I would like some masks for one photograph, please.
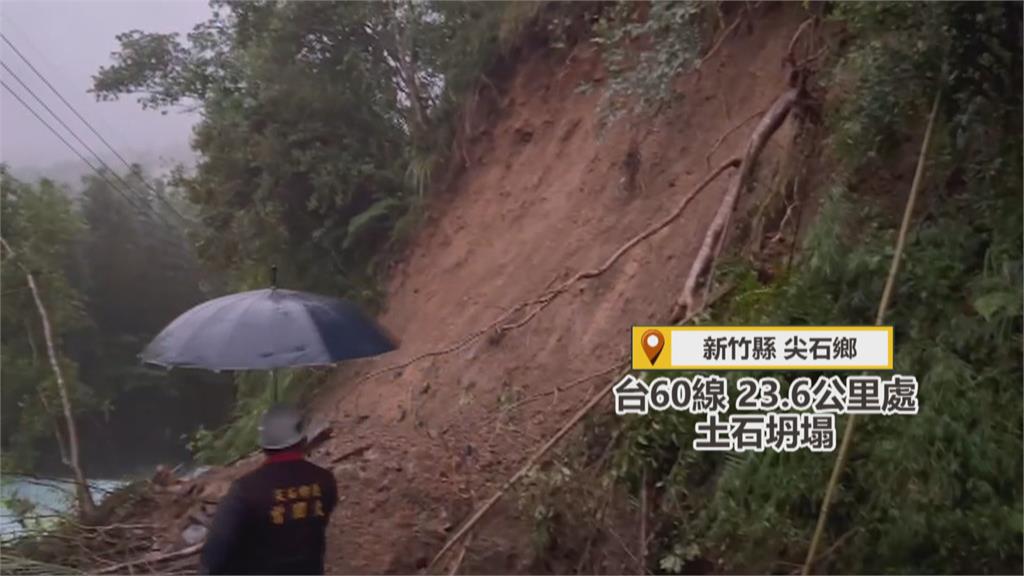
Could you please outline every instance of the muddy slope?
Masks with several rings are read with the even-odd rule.
[[[579,271],[597,267],[629,239],[669,211],[709,173],[707,154],[723,134],[767,107],[786,88],[781,63],[789,41],[803,17],[799,5],[769,5],[758,9],[752,26],[740,25],[697,73],[680,79],[675,103],[649,122],[623,121],[601,134],[596,113],[601,91],[577,92],[582,82],[604,83],[606,75],[592,46],[580,45],[571,54],[541,49],[528,50],[510,80],[483,94],[465,150],[469,165],[449,189],[437,193],[434,213],[391,278],[384,322],[402,341],[401,351],[341,368],[315,407],[319,419],[333,422],[337,434],[319,458],[335,470],[343,497],[329,537],[328,568],[333,573],[411,572],[423,567],[458,525],[598,388],[607,385],[613,375],[596,378],[555,395],[535,396],[626,359],[632,324],[665,322],[728,180],[722,178],[700,195],[677,221],[624,256],[604,274],[577,284],[525,324],[499,337],[484,336],[453,352],[426,357],[404,368],[367,379],[363,376],[418,356],[445,349],[488,326],[506,310],[532,299]],[[529,571],[528,522],[516,518],[513,499],[507,499],[483,523],[463,564],[462,571],[495,573]],[[741,153],[755,122],[748,122],[725,139],[710,160],[712,166]],[[639,168],[631,186],[630,163]],[[608,571],[630,570],[625,566],[607,565]],[[788,129],[775,137],[785,143]]]

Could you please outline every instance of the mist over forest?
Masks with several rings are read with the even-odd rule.
[[[76,197],[81,191],[81,179],[94,172],[78,158],[57,161],[41,160],[35,163],[12,163],[7,165],[10,174],[23,181],[33,182],[43,178],[49,179],[67,186],[67,191]],[[172,142],[165,144],[157,143],[153,148],[135,151],[128,151],[126,155],[132,162],[140,165],[145,173],[159,177],[167,177],[174,168],[180,165],[187,170],[194,169],[196,157],[187,142]],[[101,153],[100,158],[109,165],[118,164],[115,155]]]

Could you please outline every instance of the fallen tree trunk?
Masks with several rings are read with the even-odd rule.
[[[692,265],[683,290],[678,299],[672,314],[673,319],[683,317],[699,306],[697,295],[703,281],[708,278],[724,239],[726,228],[740,196],[751,180],[757,160],[769,139],[781,125],[788,115],[800,94],[800,88],[792,88],[780,96],[764,115],[754,131],[740,165],[739,172],[735,175],[725,196],[706,234],[701,247]]]

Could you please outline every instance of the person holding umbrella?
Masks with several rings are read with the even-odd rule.
[[[263,465],[235,481],[217,509],[210,532],[201,554],[201,574],[324,574],[325,531],[337,500],[337,483],[331,472],[305,459],[306,436],[303,419],[299,411],[289,406],[279,404],[270,408],[263,417],[259,432],[259,443],[266,456]]]
[[[155,337],[140,355],[145,365],[173,368],[197,368],[216,371],[271,370],[274,403],[278,397],[275,371],[280,368],[327,366],[346,360],[380,355],[398,348],[393,337],[352,303],[327,296],[276,288],[276,270],[273,266],[271,288],[227,295],[199,304],[176,318]],[[262,467],[236,480],[219,506],[201,556],[201,572],[209,574],[324,574],[325,531],[339,496],[333,473],[306,460],[305,453],[307,439],[303,415],[293,407],[276,403],[263,415],[258,442],[266,457]]]
[[[398,346],[392,335],[351,302],[318,294],[276,288],[276,267],[273,267],[271,288],[231,294],[203,302],[178,316],[159,333],[140,354],[141,361],[147,366],[225,371],[271,370],[275,402],[277,399],[276,370],[282,368],[329,366],[345,360],[375,356],[395,350]]]

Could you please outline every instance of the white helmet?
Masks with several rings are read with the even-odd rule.
[[[268,450],[277,450],[292,447],[306,440],[306,436],[303,416],[300,411],[293,407],[282,404],[276,404],[267,410],[262,419],[259,429],[259,444],[261,448]]]

